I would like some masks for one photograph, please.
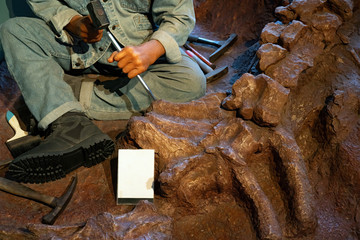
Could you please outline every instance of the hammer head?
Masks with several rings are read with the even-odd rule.
[[[214,62],[221,56],[234,44],[237,39],[237,34],[234,33],[230,35],[230,36],[227,40],[222,43],[221,47],[219,47],[216,51],[212,53],[209,57],[210,62]]]
[[[100,29],[104,29],[108,27],[110,23],[108,19],[104,9],[99,0],[92,0],[87,6],[88,11],[92,21],[95,28]]]
[[[75,189],[77,182],[77,176],[73,177],[71,182],[65,191],[65,192],[62,196],[58,198],[54,198],[53,202],[50,204],[53,208],[53,210],[42,218],[42,223],[52,225],[60,214],[61,214],[66,207],[67,205],[70,201]]]
[[[211,82],[221,77],[227,73],[228,72],[228,68],[226,65],[225,67],[221,67],[210,72],[205,75],[207,83]]]

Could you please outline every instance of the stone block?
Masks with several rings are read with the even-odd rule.
[[[238,110],[241,116],[245,119],[251,119],[253,115],[253,110],[259,97],[259,94],[263,91],[265,84],[263,81],[256,80],[252,74],[245,73],[247,74],[243,74],[241,78],[235,82],[233,86],[232,93],[229,97],[225,98],[222,104],[224,108],[231,110]]]
[[[301,72],[305,70],[308,66],[307,62],[306,62],[295,55],[291,54],[285,58],[280,61],[276,64],[269,67],[267,69],[264,74],[266,74],[275,80],[283,86],[285,87],[292,88],[296,87],[299,76]]]
[[[269,22],[263,29],[260,37],[263,44],[264,43],[277,43],[280,36],[283,30],[285,29],[286,25],[280,24],[281,23]]]
[[[339,14],[342,18],[347,19],[351,18],[353,16],[353,12],[354,4],[352,0],[329,0],[330,6],[331,6],[333,11]]]
[[[260,60],[259,65],[260,63],[260,70],[265,71],[270,65],[274,64],[285,57],[286,56],[287,50],[279,45],[270,43],[265,43],[267,44],[263,44],[259,49],[258,48],[257,55]]]
[[[280,84],[264,74],[262,74],[256,77],[265,80],[266,86],[254,110],[254,121],[261,125],[265,125],[274,126],[278,125],[281,119],[281,114],[284,106],[287,101],[290,90],[284,87]]]
[[[313,15],[312,24],[312,26],[318,30],[323,31],[332,30],[330,29],[335,29],[335,30],[342,24],[342,20],[335,14],[323,11],[322,12],[318,12]]]
[[[296,19],[297,15],[294,11],[290,10],[288,7],[280,6],[275,9],[275,15],[284,23],[288,23],[295,19]]]
[[[233,94],[225,99],[222,104],[224,108],[231,110],[237,109],[239,114],[245,119],[248,120],[252,119],[261,126],[276,126],[280,121],[282,109],[286,102],[290,90],[286,88],[265,74],[261,74],[255,77],[250,74],[244,74],[233,86]]]
[[[322,32],[323,32],[325,41],[329,42],[333,42],[333,39],[336,34],[336,32],[339,27],[342,23],[342,22],[341,18],[337,15],[333,13],[322,11],[323,12],[318,12],[314,14],[311,20],[312,22],[312,26],[316,29]]]
[[[320,8],[328,1],[326,0],[294,0],[289,6],[288,4],[289,9],[294,11],[299,17],[300,15],[300,19],[303,20],[311,19],[311,15]]]
[[[283,47],[287,48],[289,51],[295,45],[299,38],[300,38],[305,34],[307,27],[308,26],[304,24],[300,21],[294,20],[291,24],[286,27],[282,33],[281,32],[280,38],[283,44]]]

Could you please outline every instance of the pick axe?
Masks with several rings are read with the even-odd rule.
[[[5,178],[0,177],[0,190],[22,197],[34,200],[45,204],[53,208],[53,210],[47,214],[42,218],[42,223],[52,225],[58,217],[66,207],[70,200],[74,192],[77,182],[77,176],[72,178],[70,183],[62,196],[58,198],[50,196],[40,193],[17,182],[9,180]]]

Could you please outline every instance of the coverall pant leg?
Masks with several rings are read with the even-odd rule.
[[[118,91],[111,91],[96,84],[85,82],[82,87],[80,95],[80,102],[75,97],[71,88],[64,80],[64,72],[71,72],[71,46],[58,42],[53,32],[43,20],[34,18],[11,18],[1,26],[1,39],[8,68],[20,88],[26,104],[30,111],[39,122],[39,128],[46,129],[49,124],[68,111],[83,111],[91,118],[102,120],[127,119],[135,113],[146,109],[151,103],[151,99],[146,91],[137,79],[129,79],[121,77],[112,83],[117,85],[119,81],[123,83]],[[161,60],[149,67],[148,71],[141,75],[157,98],[175,102],[186,102],[200,97],[205,94],[206,84],[205,78],[195,61],[183,54],[183,58],[179,63],[171,64]],[[108,64],[107,59],[113,51],[109,49],[99,61],[102,64],[116,68],[116,64]],[[90,67],[83,72],[97,72],[95,68]]]

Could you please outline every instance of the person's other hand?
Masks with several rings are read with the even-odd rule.
[[[146,42],[138,46],[128,46],[124,48],[119,52],[115,51],[108,59],[109,64],[115,61],[119,62],[117,63],[118,67],[122,69],[124,73],[126,73],[130,79],[146,71],[150,65],[154,63],[157,59],[165,53],[165,50],[161,43],[156,40],[151,40],[148,42]]]
[[[94,43],[100,41],[103,35],[103,29],[99,30],[95,28],[92,24],[92,20],[91,20],[90,16],[82,16],[78,15],[73,17],[69,23],[65,27],[65,29],[69,31],[75,35],[83,40],[84,42],[89,43]]]

